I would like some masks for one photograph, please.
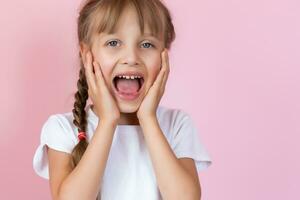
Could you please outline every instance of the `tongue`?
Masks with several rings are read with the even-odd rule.
[[[116,82],[116,86],[119,92],[124,93],[131,94],[136,93],[139,89],[139,84],[137,79],[117,79]]]

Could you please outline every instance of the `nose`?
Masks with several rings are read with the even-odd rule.
[[[130,66],[134,66],[139,65],[140,61],[139,60],[139,53],[137,49],[132,47],[130,48],[126,48],[125,51],[124,55],[123,64],[129,65]]]

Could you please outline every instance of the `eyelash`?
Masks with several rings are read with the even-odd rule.
[[[152,46],[149,48],[155,48],[155,44],[154,46],[153,44],[149,42],[146,42],[142,44],[149,44]],[[119,40],[112,40],[106,43],[108,44],[105,45],[110,46],[112,45],[108,45],[112,43],[110,42],[116,42]],[[114,47],[116,46],[111,46]],[[148,49],[147,47],[146,49]]]

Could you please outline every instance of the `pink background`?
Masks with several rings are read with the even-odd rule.
[[[161,103],[166,106],[181,108],[191,114],[199,130],[200,135],[213,160],[213,164],[199,175],[202,187],[202,199],[213,200],[223,199],[230,200],[247,200],[260,199],[285,200],[300,199],[299,191],[300,169],[300,96],[299,92],[300,88],[300,2],[295,0],[280,1],[276,0],[228,1],[166,0],[173,16],[177,34],[177,38],[170,53],[171,71],[165,95]],[[29,0],[25,1],[2,1],[0,8],[0,20],[1,30],[0,45],[1,65],[0,82],[2,87],[0,109],[1,109],[0,172],[1,199],[50,199],[49,183],[35,174],[32,168],[32,158],[39,141],[41,126],[50,114],[71,111],[77,78],[78,64],[78,53],[75,29],[76,25],[77,9],[80,1]]]

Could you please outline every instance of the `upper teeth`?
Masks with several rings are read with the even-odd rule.
[[[121,78],[130,79],[141,78],[141,76],[121,76],[121,75],[117,77]]]

